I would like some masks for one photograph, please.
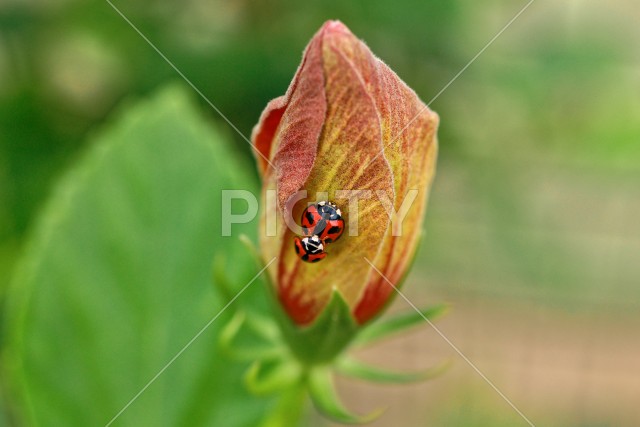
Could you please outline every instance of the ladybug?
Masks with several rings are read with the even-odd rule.
[[[324,250],[324,246],[318,237],[314,235],[314,236],[301,238],[297,236],[294,240],[294,245],[296,253],[303,261],[314,263],[320,261],[328,255]]]
[[[333,202],[321,201],[307,207],[302,214],[301,223],[305,236],[317,236],[324,243],[331,243],[336,241],[343,234],[345,226],[340,210]]]

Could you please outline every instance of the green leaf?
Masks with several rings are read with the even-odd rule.
[[[92,143],[88,152],[55,190],[29,245],[8,300],[8,359],[13,390],[20,400],[25,425],[70,426],[106,425],[229,301],[210,285],[213,256],[224,254],[226,280],[236,293],[257,271],[237,236],[241,232],[255,236],[255,224],[234,225],[232,237],[221,237],[221,189],[255,189],[251,165],[240,162],[222,136],[204,121],[183,89],[174,87],[127,110]],[[270,400],[258,400],[247,393],[240,381],[246,366],[232,363],[217,348],[217,335],[232,313],[231,309],[217,320],[126,409],[113,426],[256,426]],[[252,285],[232,306],[258,306],[261,295],[259,282]]]
[[[444,304],[437,305],[420,310],[420,312],[412,311],[395,316],[388,319],[381,319],[371,324],[360,332],[354,342],[354,346],[363,346],[371,344],[390,337],[414,327],[428,324],[424,319],[432,320],[445,314],[448,310],[448,305]]]
[[[341,402],[338,396],[333,383],[331,371],[327,368],[323,367],[316,367],[309,372],[308,379],[309,392],[313,402],[316,407],[324,416],[340,423],[355,424],[361,424],[370,422],[377,418],[382,414],[383,410],[378,410],[366,415],[360,415],[354,414],[347,410]]]
[[[400,384],[424,381],[436,377],[446,370],[450,366],[450,362],[444,362],[432,368],[417,372],[400,372],[390,371],[369,365],[351,358],[345,357],[338,362],[337,367],[337,371],[345,375],[369,381],[380,383],[398,383]]]

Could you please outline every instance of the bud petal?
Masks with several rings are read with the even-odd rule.
[[[269,271],[284,309],[296,324],[305,325],[312,323],[328,304],[334,291],[340,294],[359,323],[364,323],[381,311],[394,290],[369,264],[368,259],[393,283],[397,283],[407,270],[419,238],[420,223],[426,204],[426,194],[435,170],[437,115],[428,109],[404,83],[340,22],[328,21],[315,36],[306,49],[302,62],[286,94],[269,103],[253,133],[253,139],[263,180],[263,190],[277,190],[278,216],[282,219],[292,216],[296,221],[308,203],[316,202],[316,192],[327,193],[329,199],[340,204],[345,220],[355,214],[345,200],[338,200],[341,190],[368,192],[372,198],[359,200],[358,235],[350,235],[348,229],[340,240],[330,244],[327,258],[315,264],[305,264],[296,256],[292,243],[296,235],[280,221],[276,236],[267,237],[263,226],[261,246],[264,258],[278,257],[277,265]],[[401,224],[391,221],[387,210],[400,210],[408,190],[419,190],[402,224],[403,234],[396,236]],[[308,197],[293,205],[288,201],[298,190],[307,190]],[[271,164],[260,157],[267,157]]]

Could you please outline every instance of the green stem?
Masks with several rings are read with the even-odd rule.
[[[306,396],[307,394],[305,383],[301,380],[282,392],[278,399],[275,407],[267,415],[259,427],[291,427],[300,425],[304,414],[307,400]]]

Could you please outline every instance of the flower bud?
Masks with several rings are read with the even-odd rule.
[[[260,244],[263,257],[268,260],[277,257],[269,272],[281,305],[296,325],[309,325],[324,311],[336,291],[343,298],[357,324],[364,324],[382,311],[395,292],[389,282],[397,285],[410,266],[421,232],[421,222],[426,207],[428,191],[435,172],[438,118],[398,76],[378,58],[339,21],[329,21],[324,24],[307,46],[301,63],[285,95],[271,100],[253,131],[252,138],[263,183],[263,205],[265,210],[276,209],[263,217]],[[327,256],[314,264],[303,262],[296,254],[293,241],[298,235],[286,225],[289,218],[297,222],[307,205],[322,200],[330,200],[340,206],[347,228],[340,240],[324,245]],[[275,236],[269,236],[266,222],[270,216],[278,218]],[[275,190],[276,202],[270,207],[266,193]],[[295,196],[304,189],[307,193],[295,203]]]

